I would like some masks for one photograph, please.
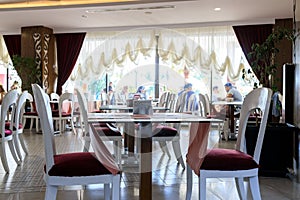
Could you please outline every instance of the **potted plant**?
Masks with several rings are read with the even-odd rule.
[[[282,28],[278,28],[273,31],[262,44],[252,44],[252,50],[248,55],[251,61],[252,72],[251,70],[243,70],[243,80],[249,80],[255,71],[259,82],[254,82],[252,87],[256,88],[262,86],[271,88],[273,91],[273,99],[270,107],[269,118],[265,134],[260,160],[260,175],[271,176],[285,176],[293,174],[293,169],[294,159],[299,157],[295,150],[298,144],[294,139],[297,134],[297,130],[295,126],[287,123],[279,123],[280,113],[282,108],[281,103],[278,98],[278,90],[275,83],[277,81],[274,77],[277,72],[278,67],[282,67],[275,62],[275,58],[279,51],[277,44],[281,41],[286,39],[293,42],[295,38],[293,30]],[[246,131],[246,141],[247,151],[253,154],[254,148],[253,144],[256,142],[258,131],[257,124],[248,124]]]
[[[278,89],[275,83],[279,80],[275,79],[275,75],[279,66],[275,61],[275,57],[279,52],[277,45],[280,41],[285,40],[294,41],[295,39],[293,30],[285,28],[277,28],[269,35],[265,41],[261,44],[256,43],[252,45],[252,51],[248,55],[251,61],[251,66],[252,70],[247,70],[243,69],[242,74],[243,72],[242,78],[245,80],[254,80],[250,77],[254,76],[253,72],[256,72],[258,82],[252,82],[253,88],[257,88],[261,86],[271,88],[274,93],[273,99],[276,99],[276,101],[272,101],[272,105],[271,107],[269,121],[275,122],[279,122],[280,117],[282,108],[281,103],[278,98],[279,97],[279,93]]]
[[[40,85],[41,83],[41,74],[42,76],[41,70],[36,63],[36,59],[29,57],[22,57],[18,55],[13,55],[12,61],[15,69],[20,77],[22,81],[22,90],[26,90],[30,93],[32,94],[32,91],[31,84],[36,83]]]

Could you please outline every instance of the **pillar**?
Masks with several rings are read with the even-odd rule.
[[[54,85],[57,75],[54,68],[55,59],[55,38],[53,34],[53,29],[41,26],[32,26],[28,27],[21,27],[21,57],[28,57],[35,58],[36,63],[37,67],[41,69],[41,85],[45,90],[49,94],[54,91]]]

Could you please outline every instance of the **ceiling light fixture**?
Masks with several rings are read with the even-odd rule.
[[[129,11],[137,11],[154,10],[169,9],[173,9],[177,7],[173,5],[166,5],[164,6],[160,6],[144,7],[140,7],[124,8],[107,9],[97,10],[86,10],[86,13],[95,13],[112,12]]]
[[[214,7],[214,11],[221,11],[221,8],[220,7],[216,7],[215,9]]]

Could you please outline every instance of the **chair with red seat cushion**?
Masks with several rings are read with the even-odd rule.
[[[20,149],[19,144],[21,144],[21,146],[26,155],[28,154],[28,151],[24,140],[22,135],[24,127],[22,123],[21,122],[25,108],[26,100],[29,100],[29,95],[28,91],[23,91],[21,95],[19,97],[17,103],[16,110],[15,108],[14,124],[13,128],[14,134],[14,142],[17,154],[20,160],[22,160],[22,157]]]
[[[23,123],[22,123],[24,128],[26,125],[27,119],[30,119],[30,130],[32,130],[33,125],[35,122],[36,128],[36,132],[40,131],[39,130],[39,117],[36,111],[35,104],[33,97],[29,92],[28,94],[28,98],[30,106],[30,111],[27,111],[22,114]]]
[[[117,163],[121,164],[121,159],[122,139],[122,135],[118,129],[111,124],[105,123],[99,123],[93,127],[96,127],[97,133],[102,137],[100,138],[104,141],[113,141],[114,152]],[[87,107],[87,101],[79,90],[75,89],[75,94],[76,92],[78,100],[80,107],[80,112],[83,120],[84,130],[84,141],[85,139],[84,151],[89,151],[90,145],[90,136],[88,123],[88,119],[87,112],[88,114]]]
[[[272,90],[268,88],[260,88],[252,91],[245,97],[240,114],[239,126],[236,147],[235,149],[227,149],[217,148],[208,150],[199,169],[192,168],[199,177],[199,199],[202,200],[206,199],[206,178],[235,178],[236,184],[240,198],[244,200],[247,199],[247,193],[244,184],[244,179],[249,180],[249,183],[253,199],[261,199],[258,178],[258,174],[260,154],[263,142],[268,115],[272,94]],[[257,139],[255,151],[253,156],[247,154],[245,132],[249,116],[254,109],[259,109],[262,114],[262,118]],[[186,198],[187,200],[191,199],[192,189],[192,179],[193,181],[192,170],[188,159],[187,161],[188,165],[187,170],[187,189]],[[193,156],[188,154],[187,158]]]
[[[52,114],[53,120],[54,120],[59,123],[55,123],[59,126],[59,133],[62,134],[65,130],[65,126],[66,128],[67,121],[69,121],[71,126],[72,131],[75,133],[75,129],[73,121],[73,111],[74,95],[75,94],[66,92],[67,93],[63,93],[59,98],[58,105],[58,111],[56,110],[52,110]]]
[[[116,163],[101,162],[98,160],[98,156],[93,153],[87,152],[78,152],[61,154],[57,154],[55,146],[54,131],[52,119],[52,113],[48,95],[43,91],[41,87],[36,84],[33,84],[33,89],[34,95],[37,100],[37,110],[41,119],[41,123],[44,142],[46,164],[44,170],[44,178],[47,187],[46,189],[45,200],[55,200],[57,194],[58,186],[75,185],[104,184],[105,199],[110,199],[110,194],[112,194],[112,199],[118,200],[120,196],[120,172]],[[103,151],[99,151],[105,155],[103,155],[104,161],[109,161],[113,160],[111,155],[107,149]],[[101,144],[102,148],[105,148],[105,145]]]
[[[12,155],[14,159],[18,166],[21,163],[18,159],[16,154],[13,140],[14,140],[13,124],[12,122],[14,118],[16,106],[17,104],[18,94],[17,90],[10,90],[4,97],[1,106],[0,130],[0,155],[3,167],[6,172],[9,173],[9,168],[6,155],[6,147],[5,142],[7,142],[10,149]],[[7,122],[11,122],[9,124],[5,123]]]

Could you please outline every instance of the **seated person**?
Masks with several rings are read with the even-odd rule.
[[[146,92],[146,90],[144,86],[139,86],[136,93],[135,93],[133,98],[135,98],[143,100],[147,99]]]
[[[234,87],[232,85],[230,82],[229,82],[224,85],[225,87],[225,89],[227,93],[225,100],[227,98],[233,98],[233,101],[243,101],[243,98],[240,92]]]

